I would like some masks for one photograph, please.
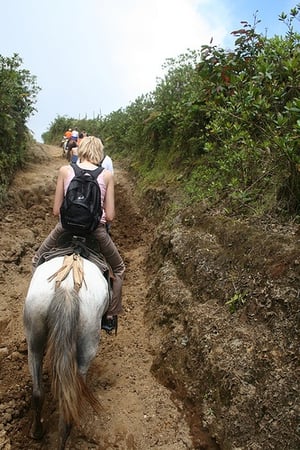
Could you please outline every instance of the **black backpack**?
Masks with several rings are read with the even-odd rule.
[[[67,189],[60,211],[60,217],[63,228],[75,234],[84,235],[94,231],[98,225],[102,215],[100,186],[97,181],[97,177],[104,170],[102,166],[94,170],[81,169],[77,164],[71,164],[75,172],[75,176],[71,181]]]

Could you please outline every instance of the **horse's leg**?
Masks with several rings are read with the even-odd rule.
[[[89,329],[82,330],[78,338],[77,345],[77,359],[78,371],[81,375],[84,381],[86,380],[86,375],[92,360],[95,358],[99,344],[100,337],[99,332],[98,321],[96,321],[96,324],[90,324]]]
[[[42,373],[43,357],[46,340],[46,336],[45,332],[42,332],[30,337],[28,344],[28,362],[33,384],[32,393],[33,420],[30,432],[30,436],[34,439],[39,440],[44,436],[43,428],[41,420],[41,416],[42,408],[44,400],[44,390],[42,378]]]
[[[66,424],[66,423],[62,417],[60,417],[59,422],[59,441],[58,450],[64,450],[66,445],[66,443],[71,432],[72,428],[72,424]]]

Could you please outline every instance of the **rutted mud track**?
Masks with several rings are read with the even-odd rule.
[[[92,364],[88,376],[88,384],[100,400],[103,410],[98,416],[90,409],[84,412],[81,426],[73,430],[69,443],[69,449],[122,449],[143,450],[154,449],[177,450],[194,448],[191,442],[188,426],[184,419],[181,402],[174,403],[168,390],[159,384],[151,374],[152,357],[146,329],[143,322],[143,314],[148,282],[144,268],[144,262],[153,234],[135,203],[131,188],[124,172],[116,168],[116,191],[117,217],[112,228],[112,234],[125,261],[127,270],[123,293],[125,313],[120,319],[119,331],[116,337],[103,334],[97,357]],[[39,145],[31,161],[24,170],[18,173],[11,188],[9,200],[1,215],[0,302],[0,449],[10,450],[33,449],[54,449],[57,441],[57,415],[56,406],[49,391],[49,378],[45,369],[46,401],[44,411],[44,418],[46,433],[42,442],[32,441],[28,436],[31,415],[30,409],[31,380],[28,372],[26,343],[23,335],[22,316],[23,303],[31,276],[31,258],[35,250],[56,222],[51,212],[57,170],[64,162],[59,148]]]
[[[116,167],[116,192],[117,218],[111,231],[127,266],[123,297],[125,312],[121,319],[118,337],[103,335],[98,354],[89,371],[88,382],[104,408],[98,416],[90,408],[85,411],[81,425],[73,430],[68,449],[181,450],[300,450],[299,404],[300,380],[299,368],[300,296],[300,229],[296,222],[283,223],[269,217],[253,221],[209,210],[199,204],[179,211],[173,219],[169,213],[178,201],[176,189],[166,186],[144,192],[144,205],[139,208],[125,169]],[[31,381],[28,373],[26,344],[22,324],[22,307],[31,275],[31,256],[56,222],[51,213],[57,169],[64,162],[58,147],[38,146],[30,163],[15,178],[6,207],[1,213],[0,295],[0,450],[35,449],[54,449],[57,438],[57,410],[49,390],[49,379],[45,369],[45,381],[47,392],[44,414],[46,434],[41,444],[29,439]],[[202,430],[203,425],[209,431],[211,438]]]

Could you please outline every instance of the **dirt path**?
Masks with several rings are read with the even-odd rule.
[[[116,174],[116,186],[117,218],[112,229],[112,234],[125,261],[127,270],[123,294],[125,313],[120,319],[119,332],[116,337],[104,335],[97,356],[90,369],[87,381],[103,406],[102,414],[96,416],[92,410],[86,410],[80,427],[73,430],[68,448],[85,450],[100,449],[123,449],[140,450],[157,449],[172,450],[193,449],[188,426],[184,419],[184,411],[181,404],[172,400],[169,391],[158,383],[151,373],[152,356],[146,328],[143,322],[143,311],[148,282],[144,268],[144,261],[152,235],[151,229],[136,206],[126,173],[117,167]],[[27,437],[30,420],[30,404],[31,382],[28,372],[26,347],[22,324],[22,308],[31,275],[30,261],[35,249],[56,222],[51,213],[53,194],[57,170],[64,162],[59,148],[39,145],[34,159],[25,170],[18,174],[12,186],[7,207],[2,211],[0,225],[1,231],[0,277],[0,450],[35,449],[55,449],[57,437],[57,416],[55,406],[50,394],[47,372],[44,376],[47,390],[47,398],[44,411],[45,425],[47,432],[42,442],[34,442]]]

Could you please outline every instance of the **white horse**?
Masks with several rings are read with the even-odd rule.
[[[89,390],[85,381],[87,371],[98,349],[102,317],[108,307],[109,297],[108,283],[98,267],[88,260],[82,259],[84,279],[81,288],[77,291],[74,287],[72,269],[58,287],[56,281],[52,276],[63,266],[64,257],[56,257],[38,266],[33,275],[28,291],[24,307],[24,325],[28,348],[28,362],[33,384],[32,401],[34,415],[31,430],[31,437],[35,439],[41,439],[44,433],[41,420],[44,395],[42,376],[43,359],[46,348],[50,364],[53,394],[59,404],[59,449],[64,449],[73,424],[78,424],[84,408],[85,399],[97,410],[98,401]]]

